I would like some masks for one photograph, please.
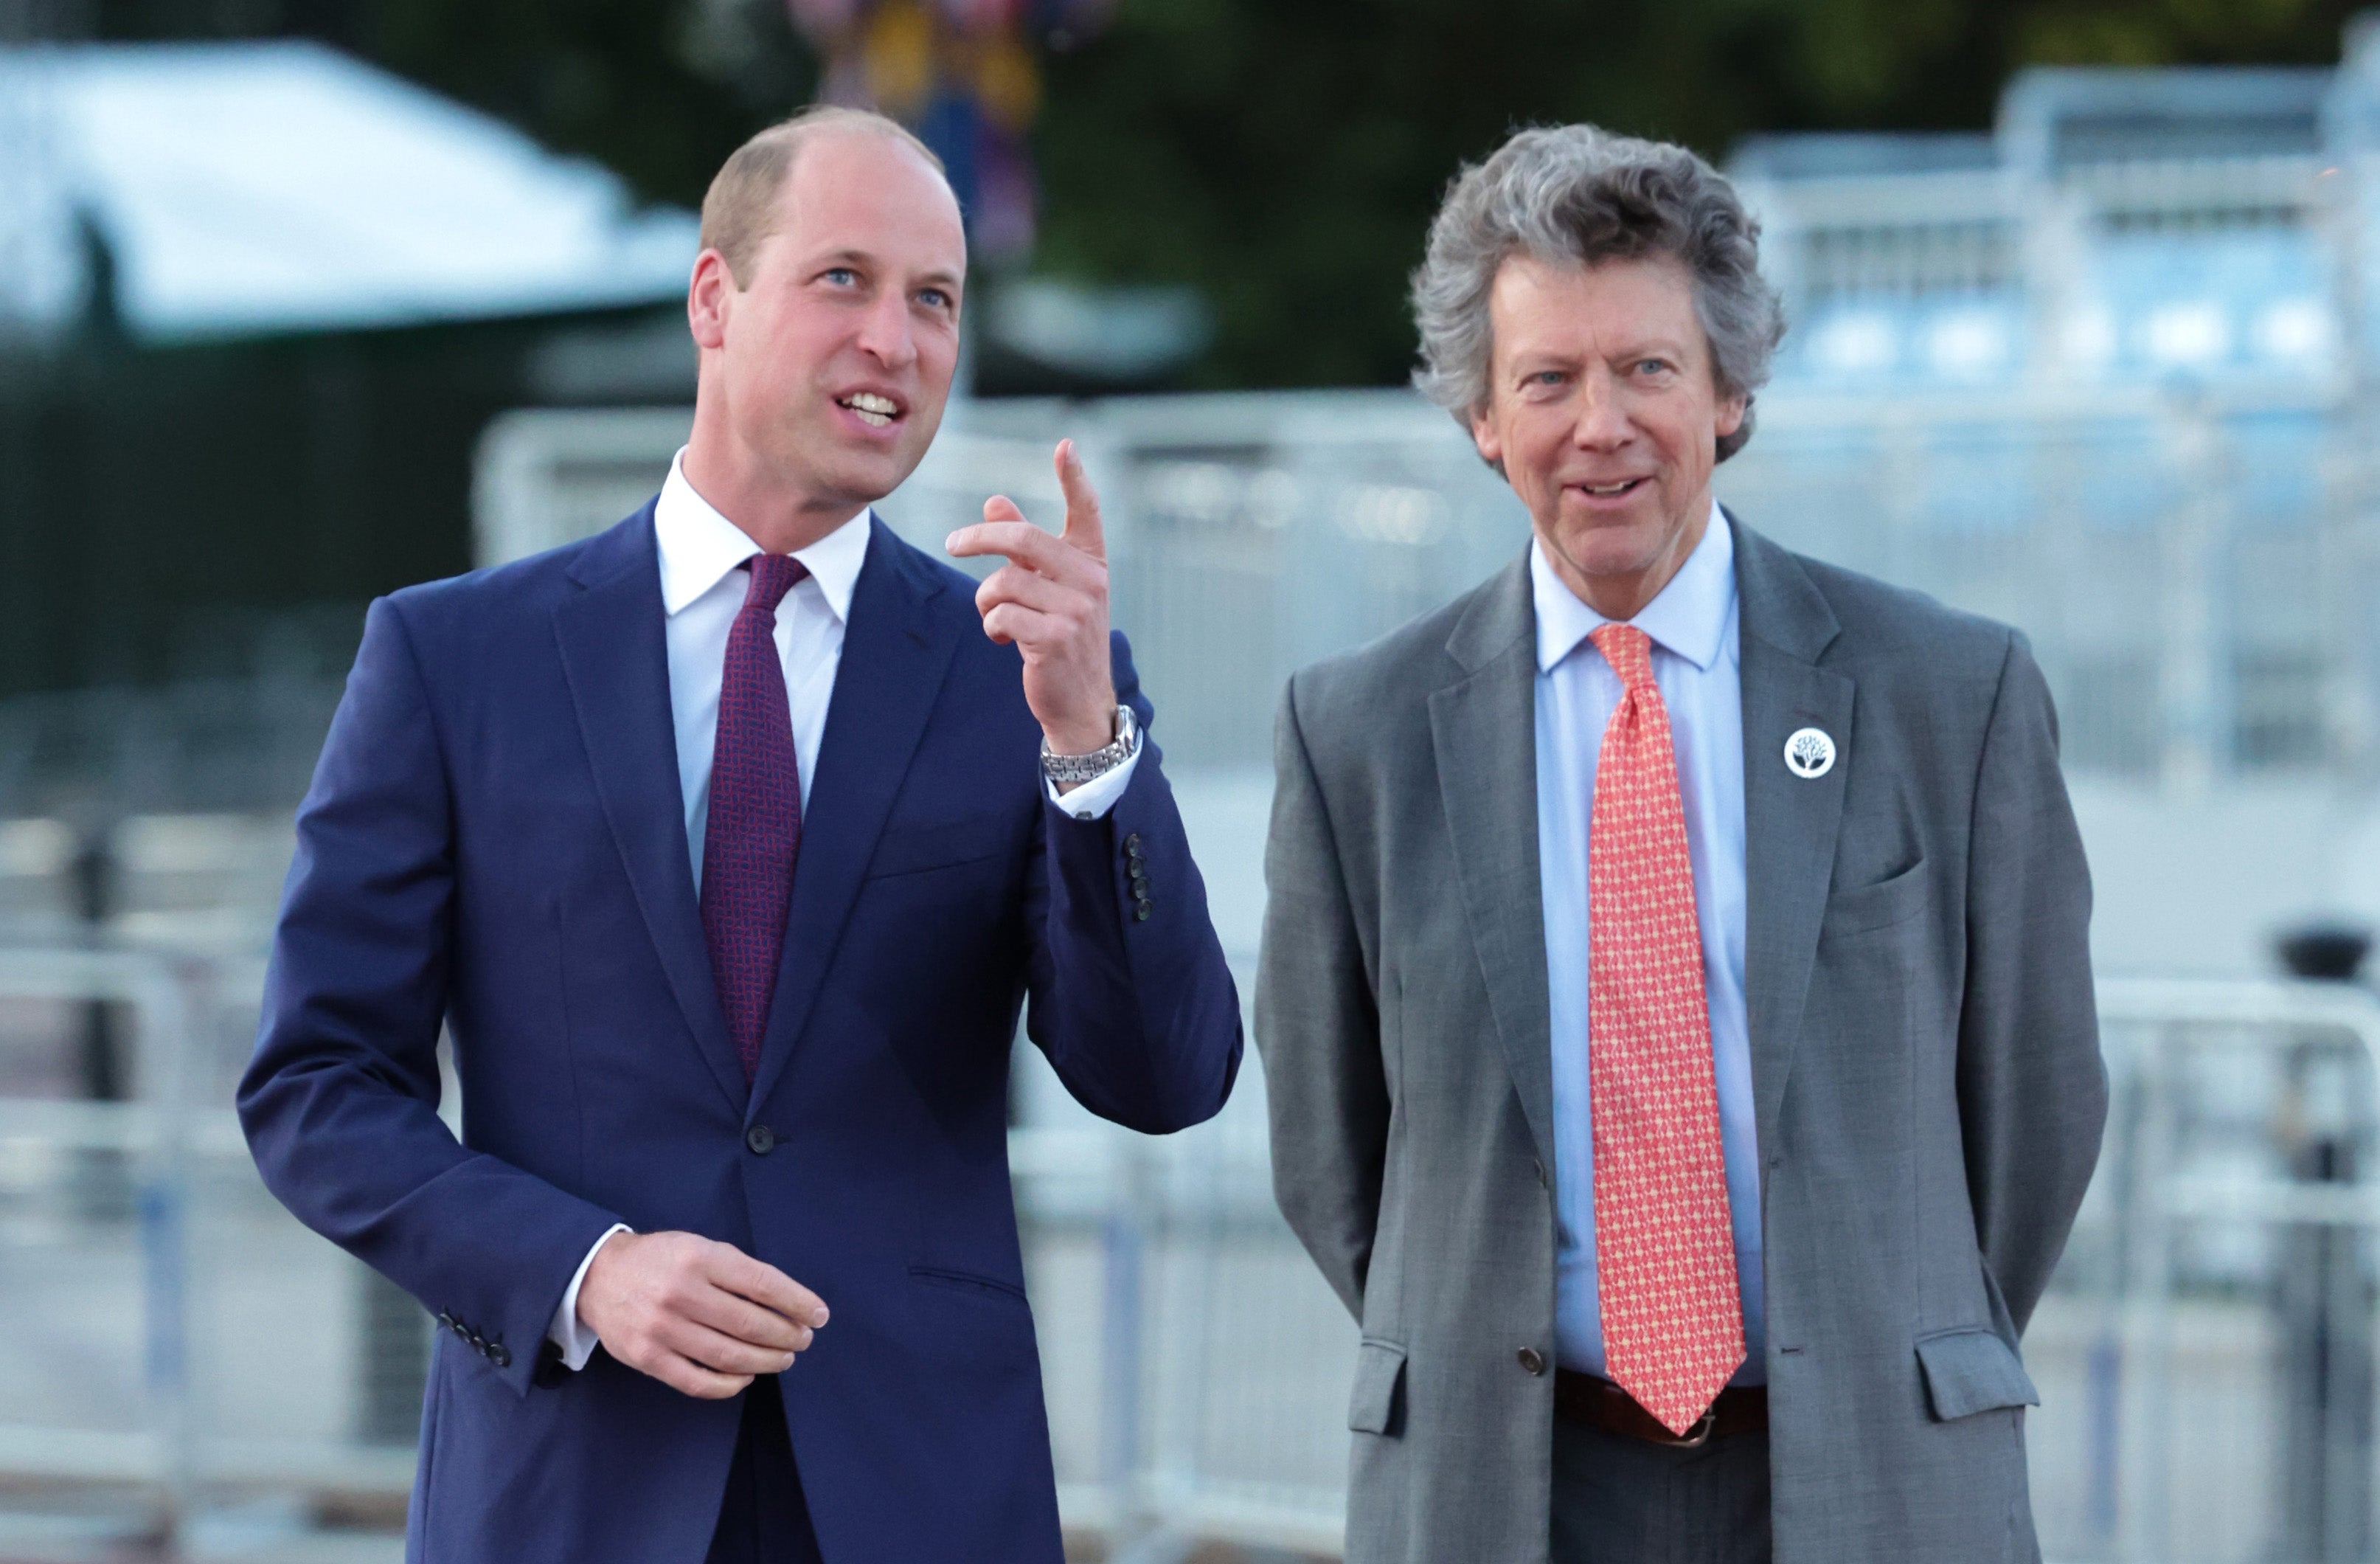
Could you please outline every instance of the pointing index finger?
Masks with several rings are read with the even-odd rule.
[[[1103,524],[1098,499],[1073,439],[1062,439],[1055,453],[1055,468],[1068,505],[1062,541],[1104,562],[1105,555]]]

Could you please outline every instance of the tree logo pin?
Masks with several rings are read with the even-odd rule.
[[[1820,728],[1805,727],[1794,732],[1787,740],[1784,750],[1784,758],[1789,769],[1797,776],[1806,780],[1815,780],[1826,775],[1835,764],[1837,750],[1833,739]]]

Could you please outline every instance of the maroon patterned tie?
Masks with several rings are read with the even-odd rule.
[[[719,996],[748,1084],[754,1079],[780,959],[801,826],[799,776],[783,673],[774,637],[776,610],[786,593],[809,572],[792,556],[761,554],[746,562],[751,577],[747,598],[731,629],[724,663],[704,846],[700,911]]]

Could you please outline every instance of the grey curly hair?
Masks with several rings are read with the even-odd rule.
[[[1516,254],[1587,264],[1667,254],[1682,263],[1692,277],[1697,317],[1711,348],[1716,386],[1723,397],[1743,396],[1747,409],[1741,426],[1717,443],[1716,458],[1725,460],[1742,447],[1754,431],[1750,400],[1767,380],[1785,326],[1779,296],[1758,271],[1759,224],[1747,214],[1730,182],[1703,159],[1682,146],[1615,135],[1588,124],[1522,129],[1481,164],[1466,165],[1455,177],[1431,226],[1425,260],[1412,278],[1412,297],[1422,348],[1415,386],[1465,425],[1488,403],[1491,339],[1489,291],[1504,261]]]

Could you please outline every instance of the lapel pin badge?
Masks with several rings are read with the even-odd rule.
[[[1784,758],[1788,767],[1796,776],[1807,780],[1814,780],[1823,776],[1833,767],[1837,755],[1836,745],[1831,738],[1820,728],[1805,727],[1795,731],[1787,740],[1784,750]]]

